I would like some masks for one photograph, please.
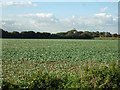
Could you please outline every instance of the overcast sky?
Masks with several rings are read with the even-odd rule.
[[[30,2],[6,2],[0,3],[1,4],[2,4],[2,13],[2,19],[0,20],[2,25],[2,28],[8,31],[22,31],[31,30],[37,32],[49,32],[53,33],[60,32],[64,32],[69,30],[73,28],[76,28],[77,30],[84,31],[103,31],[107,32],[116,33],[118,32],[118,3],[116,2],[34,2],[28,1]]]

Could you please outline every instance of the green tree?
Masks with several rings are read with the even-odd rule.
[[[116,37],[119,36],[115,33],[116,34],[112,34],[112,37]]]
[[[86,39],[90,39],[94,37],[87,32],[85,32],[80,35],[82,37],[80,38]]]

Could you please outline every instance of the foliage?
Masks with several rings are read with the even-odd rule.
[[[120,38],[118,37],[97,37],[93,39],[97,40],[119,40]]]
[[[118,64],[114,61],[113,61],[106,65],[101,65],[97,62],[93,62],[99,65],[96,65],[98,66],[92,65],[89,69],[87,65],[83,67],[83,73],[81,74],[77,73],[76,75],[71,75],[68,73],[67,73],[59,78],[56,74],[52,73],[53,74],[47,73],[41,73],[39,72],[35,74],[29,78],[23,81],[25,82],[21,83],[17,83],[9,82],[5,80],[3,80],[3,84],[2,86],[3,90],[10,89],[30,89],[34,90],[45,89],[66,89],[70,88],[83,89],[115,89],[119,90],[120,88],[120,65]]]
[[[41,33],[42,32],[27,31],[23,31],[19,33],[20,32],[15,31],[11,32],[5,31],[2,29],[0,29],[0,30],[2,33],[2,38],[20,38],[29,39],[27,38],[32,39],[92,39],[96,37],[120,37],[120,35],[118,34],[112,34],[108,32],[98,32],[100,31],[92,32],[87,31],[81,32],[83,31],[78,31],[75,29],[71,30],[67,32],[62,32],[53,34],[45,32]]]
[[[116,40],[77,40],[71,39],[73,40],[65,39],[60,40],[58,39],[50,39],[52,40],[44,39],[3,39],[2,42],[2,52],[3,84],[3,88],[9,88],[7,89],[15,88],[13,89],[22,88],[20,89],[27,88],[35,89],[38,88],[55,89],[76,88],[107,88],[119,88],[120,68],[119,64],[116,64],[116,63],[118,59],[118,41]]]

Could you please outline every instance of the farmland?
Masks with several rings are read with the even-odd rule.
[[[34,77],[38,72],[40,73],[44,73],[55,74],[56,77],[61,78],[65,75],[68,74],[71,76],[74,75],[78,75],[76,74],[82,75],[86,69],[86,66],[88,70],[89,69],[92,67],[97,68],[95,67],[106,66],[112,64],[112,65],[116,63],[118,59],[118,41],[116,40],[84,40],[66,39],[3,39],[2,42],[2,58],[3,72],[3,76],[4,80],[6,80],[14,84],[21,84],[19,83],[25,84],[29,78]],[[111,68],[113,67],[110,67],[107,69]],[[28,87],[24,85],[26,88]],[[32,81],[30,80],[29,80],[30,82]],[[115,63],[112,62],[114,61]]]

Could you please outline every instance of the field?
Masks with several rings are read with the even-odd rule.
[[[99,70],[105,71],[99,67],[106,66],[105,69],[111,72],[112,68],[116,69],[115,68],[120,70],[120,69],[117,65],[118,57],[118,41],[116,40],[79,40],[57,39],[8,39],[3,39],[2,42],[2,59],[3,71],[3,75],[5,85],[9,86],[10,85],[5,83],[5,82],[9,82],[13,84],[21,86],[23,88],[28,88],[28,86],[29,85],[28,82],[32,82],[31,76],[32,78],[37,74],[38,76],[38,72],[44,74],[42,73],[52,74],[58,78],[62,78],[66,75],[70,75],[71,77],[75,75],[79,75],[80,76],[84,74],[82,73],[87,73],[83,75],[88,75],[88,71],[92,68]],[[113,85],[113,83],[109,84],[112,88],[113,86],[118,88],[117,85],[120,80],[117,80],[117,84]],[[92,84],[97,86],[99,84],[93,83],[95,80],[95,78],[93,82],[92,80]],[[78,87],[81,85],[76,86],[74,85],[70,87],[76,88],[74,87]],[[118,75],[120,75],[117,70],[115,74],[117,71]],[[33,87],[31,86],[29,86],[29,87]]]

